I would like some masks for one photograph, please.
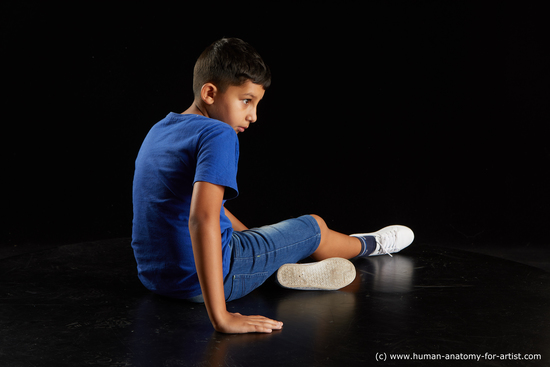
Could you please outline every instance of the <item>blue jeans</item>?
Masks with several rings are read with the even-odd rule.
[[[283,265],[289,263],[295,263],[313,254],[320,244],[321,235],[319,226],[316,220],[309,214],[298,218],[286,220],[275,224],[233,233],[230,245],[232,250],[230,269],[224,281],[224,289],[226,301],[234,300],[247,295],[262,284]],[[201,294],[188,300],[194,302],[204,302]]]

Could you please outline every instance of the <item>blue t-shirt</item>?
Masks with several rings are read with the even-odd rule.
[[[156,293],[177,298],[190,298],[202,293],[196,272],[188,224],[193,186],[196,181],[204,181],[225,187],[224,201],[238,196],[238,189],[236,180],[239,151],[237,134],[229,125],[220,121],[196,115],[185,115],[170,113],[162,120],[153,126],[144,140],[136,159],[133,186],[133,218],[132,245],[137,263],[139,278],[145,287]],[[230,254],[229,243],[233,230],[230,220],[226,217],[222,206],[220,214],[220,223],[222,238],[223,272],[225,277],[229,270]]]

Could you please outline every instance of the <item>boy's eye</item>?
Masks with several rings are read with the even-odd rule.
[[[243,103],[247,105],[248,104],[249,104],[251,100],[249,99],[245,99],[244,98]]]

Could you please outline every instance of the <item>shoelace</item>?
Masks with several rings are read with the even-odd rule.
[[[376,240],[378,244],[383,252],[383,253],[389,255],[390,257],[394,257],[393,256],[386,248],[386,242],[388,242],[390,250],[394,249],[394,246],[396,242],[396,231],[390,231],[390,232],[384,235],[376,235]],[[391,236],[393,238],[388,238]]]

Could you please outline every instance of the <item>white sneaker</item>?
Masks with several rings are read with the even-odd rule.
[[[414,234],[412,230],[406,226],[396,225],[392,225],[373,233],[353,234],[351,236],[355,237],[374,236],[376,240],[377,246],[375,250],[367,256],[376,256],[388,254],[388,255],[393,256],[390,254],[398,252],[407,247],[414,241]]]
[[[349,261],[345,259],[336,257],[323,260],[319,262],[299,264],[285,264],[278,269],[277,276],[277,280],[282,287],[294,289],[307,290],[336,290],[344,287],[348,285],[355,279],[356,275],[355,266]]]

